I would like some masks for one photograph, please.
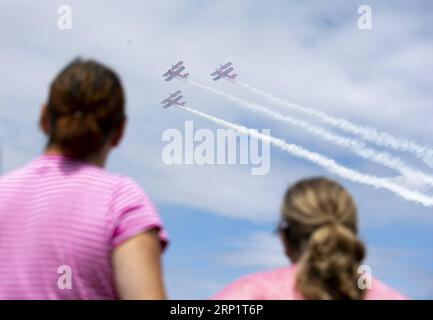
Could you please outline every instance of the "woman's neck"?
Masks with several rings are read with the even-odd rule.
[[[102,168],[105,167],[106,157],[107,159],[107,154],[104,152],[100,152],[100,153],[89,156],[79,160],[83,160],[94,165]],[[44,154],[47,155],[53,155],[66,156],[64,152],[59,148],[54,146],[49,146],[45,149]]]

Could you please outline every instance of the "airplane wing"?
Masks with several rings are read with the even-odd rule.
[[[171,73],[171,69],[170,69],[165,73],[164,72],[163,77],[166,77],[170,75]]]
[[[230,72],[234,70],[234,69],[235,68],[231,67],[227,69],[223,72],[223,76],[227,76]]]
[[[214,76],[218,75],[218,70],[214,71],[214,72],[210,74],[210,76]]]
[[[167,103],[167,104],[163,106],[163,108],[167,108],[171,106],[172,104],[171,103]]]
[[[216,81],[222,78],[222,77],[223,76],[219,75],[212,80]]]
[[[175,76],[175,74],[169,74],[171,75],[164,80],[168,81],[172,80]]]
[[[223,69],[224,69],[232,65],[232,64],[233,63],[229,62],[227,63],[220,68]]]
[[[181,93],[180,89],[179,91],[178,89],[177,91],[171,94],[170,97],[175,97]]]
[[[177,97],[170,102],[173,104],[178,102],[184,97],[182,95],[181,95]]]
[[[180,61],[174,65],[173,68],[174,69],[175,69],[182,65],[183,63],[183,61]]]
[[[185,66],[183,66],[173,72],[176,73],[174,74],[179,75],[184,69],[185,71]]]
[[[169,103],[170,102],[168,98],[162,101],[161,100],[161,104]]]

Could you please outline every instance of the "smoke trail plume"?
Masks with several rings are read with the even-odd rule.
[[[392,156],[388,153],[378,151],[365,145],[362,141],[335,134],[323,128],[281,113],[269,109],[263,106],[255,104],[239,98],[220,90],[190,80],[189,82],[193,85],[222,96],[237,104],[254,112],[259,112],[271,118],[283,123],[299,127],[325,140],[345,148],[349,149],[362,158],[373,161],[389,168],[395,170],[408,177],[414,176],[433,186],[433,177],[417,169],[412,168],[406,165],[400,158]]]
[[[178,106],[178,107],[215,123],[235,130],[240,133],[273,145],[290,154],[299,158],[307,160],[322,167],[330,172],[350,181],[378,188],[382,188],[390,191],[402,198],[411,201],[421,204],[427,207],[433,206],[433,198],[418,192],[410,190],[400,185],[394,183],[386,179],[371,175],[361,173],[357,171],[341,165],[337,163],[332,159],[318,153],[312,152],[298,145],[286,143],[284,140],[262,134],[256,130],[252,129],[220,119],[194,109],[184,106]]]
[[[433,167],[433,148],[427,145],[423,145],[411,140],[403,138],[398,138],[386,132],[379,131],[374,128],[355,124],[345,119],[331,116],[321,111],[301,106],[300,105],[291,103],[240,81],[232,81],[239,85],[267,99],[271,102],[296,110],[300,111],[306,114],[314,116],[327,123],[344,131],[358,136],[365,140],[380,146],[389,148],[398,151],[408,152],[413,154],[418,158],[425,162],[428,166]]]

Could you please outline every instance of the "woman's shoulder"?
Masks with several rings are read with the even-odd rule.
[[[77,161],[57,155],[42,155],[32,160],[23,166],[6,173],[0,177],[0,185],[8,185],[15,184],[20,185],[24,184],[28,181],[37,182],[38,184],[45,183],[53,183],[66,185],[69,184],[76,186],[81,186],[82,190],[96,190],[109,192],[113,195],[126,194],[130,193],[143,195],[144,192],[139,184],[132,178],[128,176],[110,171],[83,161]]]
[[[366,290],[368,290],[365,297],[366,300],[407,300],[408,298],[394,289],[390,287],[381,281],[375,278],[373,278],[371,283],[371,287]]]
[[[296,299],[296,294],[294,289],[295,269],[295,265],[266,271],[258,272],[243,276],[217,293],[212,299],[217,300],[237,299],[242,300],[263,300],[270,299],[274,300],[281,299]]]

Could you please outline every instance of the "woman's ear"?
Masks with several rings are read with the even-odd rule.
[[[126,117],[125,117],[120,124],[114,133],[111,140],[111,145],[113,148],[118,146],[120,143],[123,137],[126,126],[126,121],[127,121]]]
[[[48,136],[49,136],[50,132],[49,116],[48,115],[47,107],[45,104],[41,106],[40,117],[39,125],[41,130]]]
[[[293,246],[288,240],[286,236],[281,232],[279,232],[279,236],[281,241],[282,241],[286,256],[293,262],[296,262],[297,259],[296,258],[295,250]]]

